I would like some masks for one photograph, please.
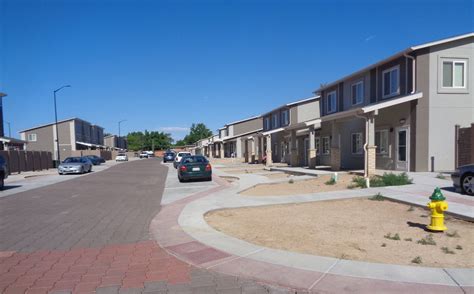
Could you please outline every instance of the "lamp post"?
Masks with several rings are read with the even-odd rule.
[[[117,145],[122,145],[121,142],[121,123],[126,121],[128,120],[122,120],[118,122],[118,138]],[[117,147],[121,149],[121,147],[117,146]]]
[[[55,116],[55,120],[56,138],[57,156],[58,165],[60,162],[60,158],[59,139],[58,124],[57,113],[56,94],[56,93],[64,88],[68,87],[72,87],[69,85],[65,85],[53,91],[54,97],[54,102]]]
[[[9,136],[7,137],[11,138],[11,126],[10,122],[6,121],[4,121],[7,125],[8,123]]]

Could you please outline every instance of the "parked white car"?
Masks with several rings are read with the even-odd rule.
[[[191,153],[189,152],[178,152],[178,154],[177,154],[173,163],[173,165],[176,169],[177,167],[181,161],[182,158],[186,156],[191,156]]]
[[[126,153],[120,153],[116,156],[115,160],[118,161],[128,161],[128,157]]]

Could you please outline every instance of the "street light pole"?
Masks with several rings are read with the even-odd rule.
[[[56,138],[57,156],[58,165],[60,162],[60,157],[59,140],[58,123],[57,112],[56,93],[62,89],[66,87],[72,87],[69,85],[65,85],[53,91],[54,97],[54,102],[55,116],[55,120]]]
[[[8,124],[9,136],[10,139],[11,137],[11,126],[10,122],[7,121],[3,121],[7,124]]]
[[[118,122],[118,140],[117,145],[121,145],[120,143],[121,137],[121,123],[126,121],[128,120],[122,120]],[[118,147],[120,146],[116,146]]]

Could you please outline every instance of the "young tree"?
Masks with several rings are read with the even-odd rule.
[[[183,143],[183,145],[191,145],[204,138],[210,137],[212,135],[212,131],[206,127],[206,125],[202,123],[196,123],[198,124],[193,123],[190,129],[190,133],[183,138],[183,140],[180,140],[179,143]]]

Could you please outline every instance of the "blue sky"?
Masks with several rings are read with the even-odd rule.
[[[228,122],[260,114],[285,103],[309,97],[320,84],[332,81],[412,45],[473,31],[474,11],[472,1],[348,1],[103,1],[0,0],[0,91],[9,94],[4,99],[4,119],[11,123],[12,135],[17,136],[19,130],[54,121],[53,90],[65,84],[73,85],[58,93],[58,111],[60,119],[79,117],[104,127],[106,132],[118,133],[118,120],[127,119],[122,125],[122,133],[137,130],[165,130],[178,139],[186,134],[185,130],[194,122],[203,122],[214,131]]]

